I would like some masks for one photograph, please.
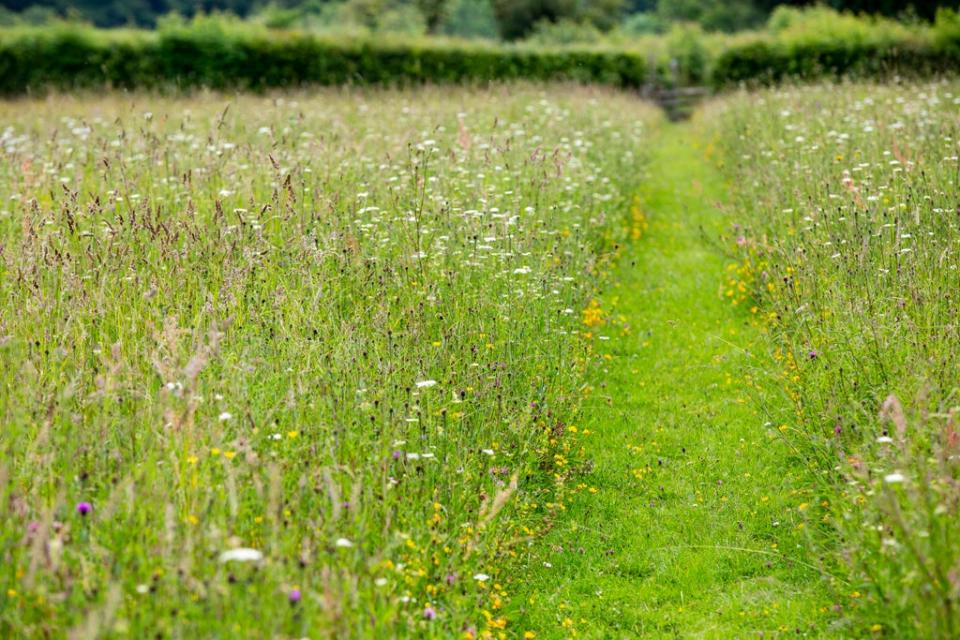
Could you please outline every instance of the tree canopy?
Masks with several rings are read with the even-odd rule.
[[[566,23],[583,25],[604,31],[632,17],[634,25],[663,25],[678,21],[698,23],[707,30],[734,31],[760,25],[778,5],[811,5],[809,0],[601,0],[0,0],[0,9],[7,21],[42,22],[52,17],[81,19],[102,27],[131,25],[153,27],[161,15],[175,13],[188,17],[201,13],[223,12],[243,17],[267,14],[280,21],[284,15],[292,22],[305,14],[335,21],[344,16],[378,19],[384,15],[430,33],[450,33],[454,24],[466,33],[491,33],[491,19],[496,35],[508,39],[524,38],[544,23]],[[931,19],[939,6],[958,7],[960,0],[825,0],[820,3],[839,10],[892,16],[910,15],[925,19]],[[477,26],[471,24],[472,18],[481,21]]]

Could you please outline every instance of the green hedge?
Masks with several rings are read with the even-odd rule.
[[[729,49],[718,56],[713,66],[712,80],[715,87],[720,88],[733,84],[772,84],[788,79],[808,80],[825,77],[887,77],[891,75],[903,75],[913,77],[955,73],[960,70],[960,55],[956,52],[937,47],[908,43],[888,44],[866,43],[818,42],[788,44],[762,41]]]
[[[647,62],[636,53],[593,50],[541,50],[530,48],[441,44],[377,43],[367,40],[330,40],[302,34],[271,35],[210,33],[188,30],[114,38],[88,30],[57,29],[0,36],[0,93],[9,95],[50,88],[65,90],[105,86],[125,88],[180,88],[199,87],[256,90],[307,85],[399,85],[428,82],[451,83],[515,80],[572,80],[634,89],[647,80]]]
[[[875,37],[871,39],[810,37],[799,39],[765,39],[729,48],[721,53],[714,62],[711,78],[714,86],[719,88],[733,84],[771,84],[787,79],[807,80],[824,77],[854,76],[859,77],[885,77],[896,75],[911,77],[956,74],[960,69],[960,14],[948,9],[940,9],[934,24],[920,35],[904,38]]]
[[[159,31],[104,31],[74,26],[0,30],[0,94],[14,95],[51,88],[63,90],[100,87],[170,89],[199,87],[261,91],[266,89],[312,85],[400,85],[424,83],[461,83],[519,80],[543,81],[568,80],[630,88],[648,85],[670,86],[675,78],[682,82],[711,83],[716,89],[742,83],[767,84],[789,79],[812,79],[827,76],[877,77],[895,74],[917,76],[956,73],[960,68],[960,15],[943,10],[934,25],[919,36],[856,38],[815,36],[799,39],[768,37],[727,47],[715,58],[691,56],[698,68],[674,70],[661,58],[652,66],[645,52],[608,49],[548,49],[529,46],[481,45],[431,40],[404,41],[324,38],[304,33],[274,33],[225,23],[211,18],[163,28]]]

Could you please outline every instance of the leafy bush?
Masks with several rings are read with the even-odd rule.
[[[534,48],[413,40],[377,40],[366,38],[325,38],[292,31],[279,38],[266,29],[245,24],[241,29],[222,19],[204,18],[188,22],[167,20],[156,35],[133,31],[127,38],[70,25],[54,29],[9,31],[0,36],[0,92],[8,95],[47,88],[70,89],[110,85],[125,88],[211,87],[254,90],[305,85],[398,85],[414,83],[467,83],[523,79],[536,81],[567,80],[636,88],[645,82],[646,65],[638,54],[606,50],[567,49],[553,52]]]
[[[715,86],[721,86],[743,82],[754,83],[778,82],[786,78],[813,79],[821,77],[905,75],[920,76],[954,72],[960,63],[960,29],[951,30],[951,12],[942,11],[933,31],[881,18],[867,18],[844,14],[822,7],[803,10],[781,7],[772,15],[768,25],[769,34],[729,48],[718,56],[714,66],[712,79]]]

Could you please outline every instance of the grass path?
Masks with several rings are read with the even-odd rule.
[[[577,427],[593,432],[583,440],[595,465],[584,481],[598,491],[582,490],[543,543],[534,546],[512,601],[523,629],[535,631],[537,638],[737,637],[823,637],[826,590],[817,572],[803,564],[798,506],[804,501],[802,470],[749,400],[743,380],[750,365],[749,349],[759,337],[742,312],[719,294],[727,261],[709,239],[717,237],[724,222],[716,204],[724,199],[724,183],[704,157],[689,125],[668,125],[656,141],[649,187],[643,198],[651,229],[624,257],[613,288],[603,294],[603,307],[625,316],[630,332],[597,344],[612,357],[604,370],[595,370],[591,384],[596,388]]]

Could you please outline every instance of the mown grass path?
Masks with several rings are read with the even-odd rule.
[[[744,380],[756,359],[749,353],[761,337],[748,321],[749,311],[732,306],[721,290],[728,262],[715,242],[726,222],[718,204],[724,200],[726,187],[698,144],[690,125],[668,125],[655,141],[648,187],[642,195],[651,226],[644,237],[627,250],[601,306],[624,317],[631,331],[624,337],[615,325],[600,329],[610,337],[596,346],[613,357],[590,375],[594,389],[577,427],[593,432],[583,439],[594,468],[583,480],[590,487],[579,491],[551,532],[533,548],[512,600],[519,626],[541,638],[703,637],[711,638],[823,636],[827,588],[800,547],[804,471],[777,436],[770,416],[760,415]]]

